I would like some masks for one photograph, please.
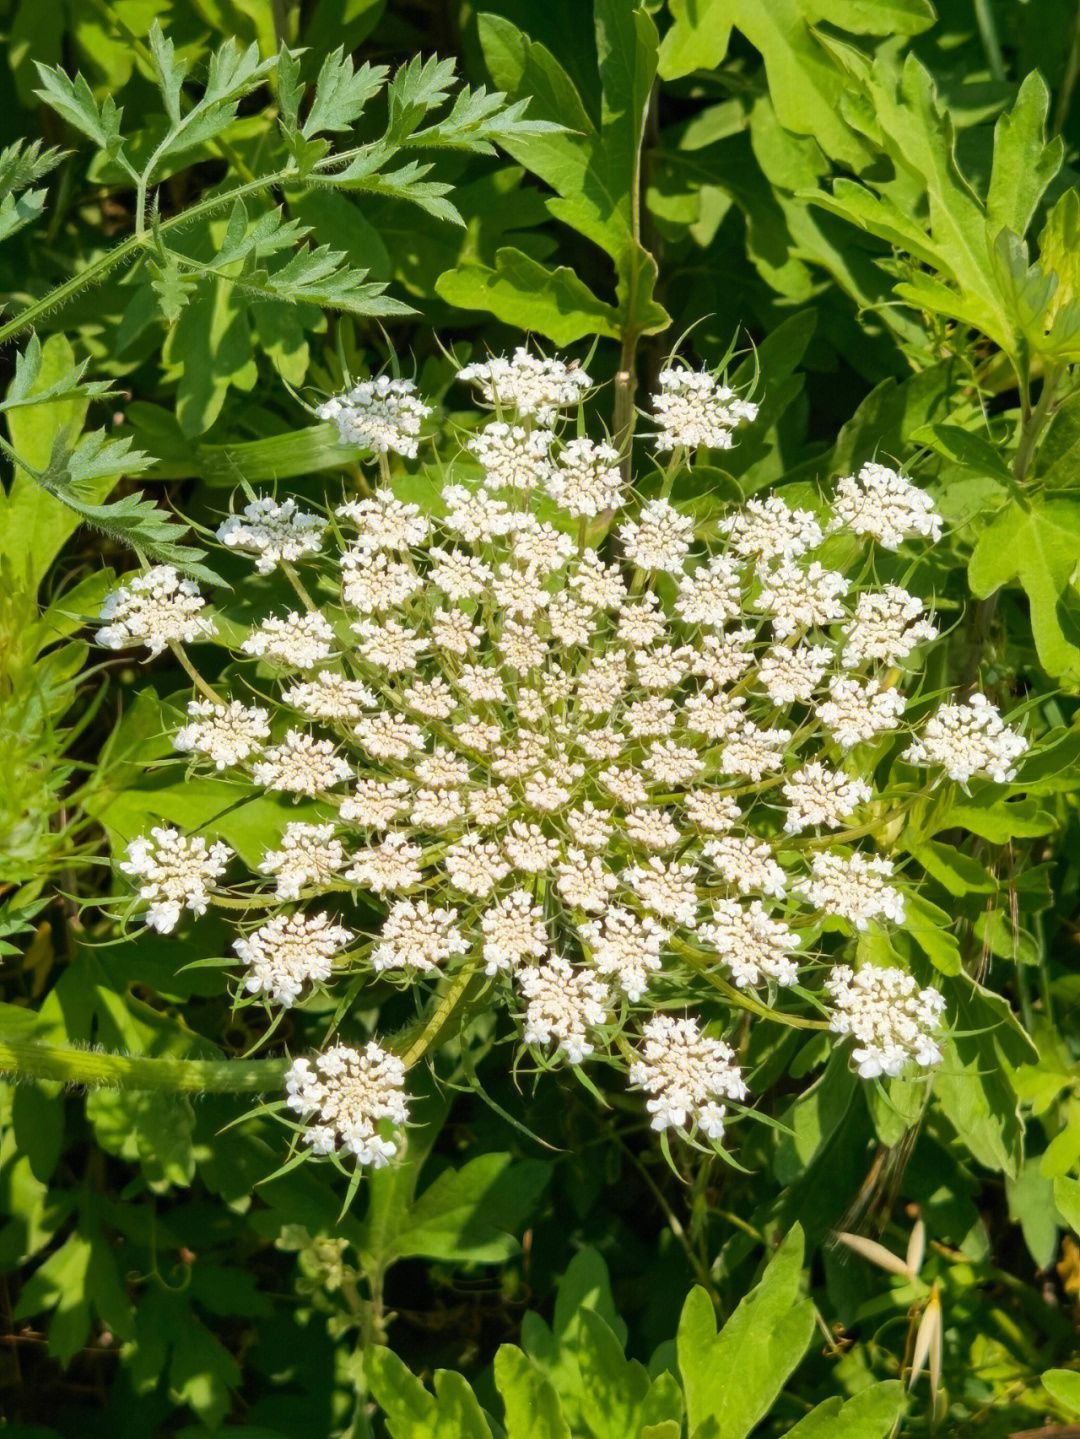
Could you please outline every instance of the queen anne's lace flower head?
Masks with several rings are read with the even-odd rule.
[[[415,384],[410,380],[382,375],[374,380],[361,381],[345,394],[331,398],[316,408],[317,417],[334,423],[343,443],[358,446],[382,454],[392,451],[408,457],[416,457],[422,422],[432,413],[431,408],[417,397]]]
[[[99,619],[107,622],[95,633],[97,643],[115,651],[141,644],[154,656],[161,654],[170,642],[189,643],[214,633],[213,622],[202,614],[206,604],[193,581],[181,576],[173,566],[161,565],[134,576],[106,597]]]
[[[557,359],[535,356],[523,347],[518,347],[511,358],[494,357],[488,361],[469,364],[458,371],[458,380],[476,384],[484,403],[502,410],[515,411],[520,417],[534,417],[539,424],[546,426],[554,423],[560,411],[578,404],[592,385],[589,375],[576,364],[569,365]]]
[[[182,752],[204,754],[213,761],[216,769],[221,770],[244,761],[250,754],[258,752],[270,733],[267,710],[257,706],[249,707],[236,700],[223,704],[203,699],[190,701],[187,707],[189,722],[178,730],[174,738],[175,747]]]
[[[644,1025],[642,1048],[630,1067],[629,1083],[649,1095],[646,1104],[653,1128],[661,1131],[673,1127],[684,1131],[698,1128],[712,1140],[722,1137],[726,1110],[723,1099],[741,1100],[749,1093],[729,1044],[701,1033],[697,1019],[657,1015]]]
[[[934,987],[919,988],[913,977],[898,968],[865,967],[854,973],[848,965],[837,965],[829,975],[825,986],[833,1004],[829,1027],[836,1034],[853,1036],[856,1042],[852,1054],[861,1077],[898,1076],[911,1065],[928,1068],[938,1065],[943,1057],[935,1036],[941,1025],[944,1009],[944,998]]]
[[[380,1134],[380,1121],[401,1127],[408,1121],[407,1103],[403,1092],[405,1069],[401,1060],[372,1040],[361,1051],[339,1043],[311,1060],[300,1058],[293,1063],[286,1078],[287,1107],[299,1115],[309,1124],[302,1137],[315,1154],[352,1153],[359,1163],[377,1168],[385,1166],[398,1151],[398,1139]]]
[[[334,632],[321,613],[311,612],[303,614],[293,611],[284,619],[272,616],[262,621],[244,641],[241,647],[245,654],[268,659],[278,664],[303,670],[309,670],[329,656],[334,642]]]
[[[227,547],[254,554],[258,573],[270,573],[282,560],[291,562],[319,550],[328,522],[321,516],[299,510],[294,499],[288,498],[280,503],[267,496],[249,502],[241,514],[230,514],[218,529],[218,538]]]
[[[908,478],[885,466],[870,461],[863,465],[856,476],[847,476],[838,481],[830,530],[847,529],[857,534],[870,536],[886,549],[895,550],[907,538],[918,535],[936,542],[941,538],[942,522],[929,495],[911,482]]]
[[[348,862],[341,840],[335,837],[335,827],[332,823],[322,824],[295,822],[287,825],[281,839],[279,849],[267,852],[259,866],[260,872],[275,878],[277,897],[282,900],[297,900],[305,887],[332,883]]]
[[[739,425],[752,422],[758,415],[758,405],[740,397],[712,373],[693,371],[674,364],[659,373],[660,391],[653,398],[653,410],[660,429],[655,438],[655,448],[660,452],[684,448],[692,450],[700,448],[730,449],[734,443],[733,432]]]
[[[224,874],[233,852],[222,842],[210,842],[202,835],[183,836],[173,827],[153,827],[148,836],[139,836],[128,845],[126,859],[120,862],[118,868],[137,882],[139,899],[148,902],[146,922],[159,933],[167,933],[175,928],[185,907],[198,916],[204,913],[216,881]]]
[[[554,1042],[572,1064],[579,1064],[595,1049],[588,1037],[590,1028],[604,1024],[607,1018],[610,997],[607,984],[585,970],[575,970],[565,958],[557,957],[539,966],[523,968],[518,973],[517,984],[526,1002],[524,1039],[527,1044],[544,1045]]]
[[[596,1050],[618,1065],[627,1050],[655,1127],[720,1139],[728,1103],[747,1094],[732,1048],[670,1006],[754,988],[753,1010],[806,1003],[806,988],[829,996],[835,1032],[856,1035],[855,1062],[866,1075],[934,1061],[937,1005],[904,976],[890,982],[895,1016],[864,973],[821,990],[821,961],[850,930],[904,922],[904,895],[881,844],[895,813],[872,785],[887,750],[959,780],[1007,780],[1027,745],[980,696],[908,724],[897,667],[937,633],[920,597],[830,569],[824,538],[839,528],[889,544],[899,537],[936,538],[937,516],[909,482],[868,469],[841,485],[832,517],[767,495],[702,525],[670,498],[640,498],[615,447],[565,422],[591,384],[580,368],[520,352],[464,368],[494,413],[447,460],[438,504],[405,502],[383,484],[337,506],[336,557],[323,530],[270,501],[252,503],[225,534],[298,589],[297,612],[258,620],[222,672],[259,701],[195,699],[176,738],[191,766],[240,771],[240,781],[304,806],[251,866],[258,914],[236,944],[244,986],[265,1004],[296,1004],[343,973],[360,996],[365,975],[386,986],[489,995],[515,1014],[525,1041],[580,1065]],[[383,1163],[396,1149],[378,1121],[404,1122],[403,1064],[374,1043],[361,1052],[340,1046],[293,1066],[288,1091],[311,1151]],[[149,922],[162,930],[211,903],[232,852],[212,839],[162,829],[134,842],[122,869],[138,884]],[[671,367],[656,403],[661,449],[723,448],[755,411],[714,378]],[[206,633],[196,590],[164,568],[127,583],[102,642],[164,644]],[[407,383],[383,382],[336,403],[334,418],[356,444],[413,455],[427,409]],[[292,911],[318,898],[343,921]],[[311,583],[298,581],[293,564],[317,571]]]
[[[965,784],[978,774],[1002,785],[1015,777],[1017,760],[1028,750],[1028,742],[1022,735],[1005,725],[997,708],[984,695],[975,694],[967,702],[942,705],[927,722],[920,737],[906,752],[906,759],[914,765],[941,766],[952,779]]]
[[[878,856],[868,857],[858,853],[845,856],[826,851],[813,855],[810,879],[798,881],[796,887],[813,905],[824,913],[846,919],[858,930],[865,930],[872,919],[886,918],[899,925],[904,922],[905,908],[903,893],[887,882],[893,877],[892,860]]]
[[[244,977],[244,989],[256,994],[263,994],[275,1004],[294,1005],[307,985],[327,982],[332,977],[334,956],[352,940],[351,932],[322,913],[308,917],[300,914],[276,915],[250,933],[234,941],[234,950],[249,970]]]

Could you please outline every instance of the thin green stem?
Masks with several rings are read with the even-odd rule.
[[[225,702],[209,683],[204,680],[195,668],[183,648],[177,640],[169,640],[168,645],[174,657],[184,670],[195,686],[199,690],[212,702],[223,706]]]
[[[695,949],[679,939],[669,941],[670,949],[687,961],[695,971],[713,987],[725,995],[734,1006],[758,1017],[771,1020],[793,1028],[816,1030],[828,1030],[827,1021],[789,1014],[766,1005],[744,993],[715,973],[710,962],[711,956]]]

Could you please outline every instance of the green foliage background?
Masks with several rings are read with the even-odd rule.
[[[5,472],[0,504],[0,1061],[30,1039],[60,1055],[43,1078],[0,1090],[0,1417],[11,1435],[446,1436],[745,1439],[749,1435],[1007,1434],[1080,1414],[1076,1324],[1080,1294],[1080,973],[1076,961],[1080,643],[1078,456],[1080,13],[1075,1],[827,0],[595,0],[429,0],[6,0],[0,6],[9,101],[0,117],[0,272]],[[608,429],[624,437],[671,347],[684,332],[705,364],[751,340],[763,404],[760,423],[691,500],[705,520],[741,495],[811,486],[881,455],[910,463],[946,518],[946,536],[908,581],[951,626],[925,691],[972,683],[1026,715],[1038,746],[1016,784],[936,797],[911,811],[900,843],[924,879],[912,932],[863,941],[937,979],[958,1022],[935,1087],[861,1085],[838,1055],[806,1090],[818,1043],[789,1030],[754,1058],[780,1098],[781,1131],[760,1127],[731,1168],[695,1161],[674,1175],[635,1115],[549,1078],[518,1090],[482,1022],[453,1041],[445,1082],[420,1094],[406,1163],[366,1181],[353,1206],[312,1166],[279,1175],[280,1137],[221,1076],[229,1066],[315,1041],[318,1009],[299,1010],[269,1034],[253,1008],[232,1012],[220,970],[192,963],[227,948],[226,926],[210,919],[174,938],[118,938],[106,853],[161,818],[192,828],[209,820],[252,863],[282,829],[282,806],[271,796],[235,809],[227,779],[185,779],[164,736],[189,688],[168,654],[148,668],[90,653],[82,631],[133,550],[205,573],[197,543],[245,484],[320,499],[354,476],[355,458],[304,405],[395,356],[443,404],[458,358],[537,339],[589,362]],[[913,1325],[929,1303],[942,1303],[944,1368],[936,1415],[924,1377],[905,1400]],[[884,1270],[834,1245],[835,1228],[859,1229],[901,1255],[920,1215],[931,1243],[919,1274]],[[252,605],[247,566],[225,559],[221,625],[242,624]],[[98,1049],[124,1058],[128,1081],[82,1089]],[[143,1058],[178,1064],[187,1092],[147,1081]],[[413,466],[398,492],[430,496],[433,479]]]

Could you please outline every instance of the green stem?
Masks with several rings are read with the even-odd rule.
[[[674,939],[668,942],[671,950],[685,959],[695,971],[713,987],[725,995],[734,1006],[758,1017],[771,1020],[790,1027],[813,1030],[828,1030],[827,1021],[789,1014],[770,1007],[744,993],[715,973],[709,961],[711,957],[680,940]]]
[[[86,1087],[108,1086],[124,1089],[179,1093],[217,1093],[254,1094],[280,1090],[290,1061],[283,1059],[245,1061],[235,1060],[195,1060],[130,1056],[49,1044],[26,1038],[0,1039],[0,1071],[21,1079],[58,1082]]]

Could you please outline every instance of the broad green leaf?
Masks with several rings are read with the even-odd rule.
[[[944,1058],[934,1077],[933,1092],[943,1112],[978,1163],[1015,1178],[1022,1153],[1023,1128],[1018,1109],[1018,1097],[1008,1077],[1010,1069],[1031,1061],[1035,1051],[1002,997],[976,986],[962,975],[943,984],[954,1032],[942,1044]]]
[[[1080,1372],[1061,1369],[1052,1369],[1042,1375],[1042,1384],[1054,1399],[1065,1408],[1070,1415],[1080,1416]]]
[[[871,1385],[845,1402],[837,1398],[830,1399],[819,1405],[788,1431],[787,1439],[890,1439],[896,1421],[906,1411],[907,1403],[902,1384],[897,1380]]]
[[[567,128],[533,134],[509,134],[499,140],[505,150],[557,192],[547,205],[552,214],[604,249],[616,265],[619,328],[640,335],[661,331],[670,321],[653,297],[656,275],[655,263],[638,238],[640,155],[646,112],[656,71],[658,38],[651,16],[628,0],[595,0],[594,14],[601,93],[600,125],[595,124],[566,71],[545,47],[531,41],[509,21],[487,14],[479,18],[479,35],[487,67],[499,89],[517,97],[531,96],[529,116]],[[600,332],[592,327],[581,334]]]
[[[1040,662],[1051,676],[1080,675],[1080,628],[1065,611],[1064,601],[1080,556],[1080,499],[1032,497],[1027,508],[1011,502],[980,533],[969,564],[969,579],[973,593],[982,598],[1018,579],[1030,601],[1032,630]]]
[[[818,43],[798,0],[732,0],[730,14],[735,26],[762,55],[771,96],[781,123],[796,134],[813,136],[826,154],[856,169],[862,168],[868,158],[867,148],[841,117],[840,101],[848,86],[847,78]]]
[[[962,967],[959,943],[951,931],[954,921],[948,913],[918,893],[910,893],[905,898],[905,919],[903,927],[913,938],[939,972],[946,975],[959,975]]]
[[[661,42],[658,58],[658,72],[663,79],[670,80],[681,78],[697,70],[714,70],[723,60],[727,51],[732,24],[730,0],[667,0],[671,23]]]
[[[517,249],[505,247],[497,251],[493,268],[472,263],[444,273],[436,282],[436,291],[442,299],[460,308],[490,311],[500,320],[522,330],[543,334],[561,347],[593,334],[617,338],[620,334],[619,313],[612,306],[599,301],[570,267],[548,268]]]
[[[226,280],[211,280],[183,312],[165,342],[163,357],[169,378],[176,383],[176,414],[185,435],[197,436],[208,430],[217,418],[230,386],[249,392],[257,382],[258,374],[243,296]]]
[[[1006,1180],[1006,1192],[1010,1219],[1019,1224],[1028,1250],[1038,1270],[1048,1269],[1052,1264],[1058,1249],[1058,1227],[1055,1210],[1053,1181],[1042,1172],[1038,1159],[1026,1159],[1015,1179]]]
[[[795,1224],[771,1258],[760,1283],[742,1300],[717,1337],[711,1302],[703,1289],[694,1288],[684,1308],[678,1331],[678,1359],[685,1392],[690,1439],[699,1434],[712,1439],[744,1439],[767,1413],[781,1388],[804,1354],[814,1328],[814,1306],[811,1300],[798,1301],[803,1259],[803,1231]],[[753,1353],[753,1365],[747,1364],[746,1355]]]
[[[859,1081],[850,1068],[846,1052],[838,1049],[833,1052],[823,1073],[799,1095],[781,1117],[781,1121],[792,1134],[779,1134],[774,1162],[774,1171],[781,1184],[791,1184],[817,1159],[842,1123],[858,1090]]]
[[[495,1384],[504,1402],[507,1439],[571,1439],[571,1432],[562,1413],[556,1392],[549,1382],[516,1345],[505,1344],[500,1347],[494,1362]]]
[[[937,18],[930,0],[800,0],[800,9],[808,22],[815,25],[823,20],[839,28],[853,33],[883,36],[920,34],[932,26]]]
[[[1057,1176],[1053,1182],[1053,1194],[1055,1206],[1064,1221],[1075,1234],[1080,1235],[1080,1180],[1066,1176]]]
[[[364,1354],[364,1373],[373,1395],[384,1413],[384,1420],[391,1439],[490,1439],[490,1430],[469,1387],[461,1376],[439,1370],[435,1376],[436,1397],[432,1396],[399,1358],[389,1349],[374,1344]]]
[[[6,494],[0,492],[0,554],[13,561],[35,589],[60,548],[78,527],[80,519],[52,495],[46,492],[27,474],[17,469],[9,482]],[[89,398],[84,388],[65,398],[15,409],[8,414],[7,423],[13,449],[34,468],[44,471],[49,463],[58,433],[66,433],[74,440],[85,423]],[[23,394],[18,387],[18,373],[13,383],[17,396],[23,401],[60,383],[66,388],[70,377],[79,370],[72,347],[64,335],[51,335],[41,347],[35,382]],[[94,483],[89,499],[103,499],[115,481],[107,477]]]
[[[1024,79],[1012,109],[998,119],[995,129],[993,163],[986,203],[986,222],[989,241],[995,240],[1002,229],[1008,229],[1021,236],[1025,234],[1041,198],[1061,167],[1065,149],[1060,134],[1047,144],[1045,136],[1046,120],[1050,97],[1046,82],[1035,70]]]
[[[459,1169],[444,1170],[403,1216],[390,1250],[392,1258],[416,1255],[451,1261],[493,1263],[502,1262],[518,1252],[519,1246],[511,1231],[527,1217],[548,1180],[551,1167],[541,1161],[511,1159],[508,1154],[486,1154],[473,1159]]]
[[[591,1434],[597,1439],[623,1439],[637,1433],[642,1419],[641,1407],[649,1388],[648,1374],[642,1365],[626,1359],[620,1342],[595,1310],[582,1311],[580,1334],[576,1357],[582,1383],[581,1412]]]
[[[951,424],[934,424],[915,430],[910,439],[917,444],[925,444],[952,462],[977,474],[992,477],[1008,489],[1014,486],[1013,476],[997,448],[982,435]]]

